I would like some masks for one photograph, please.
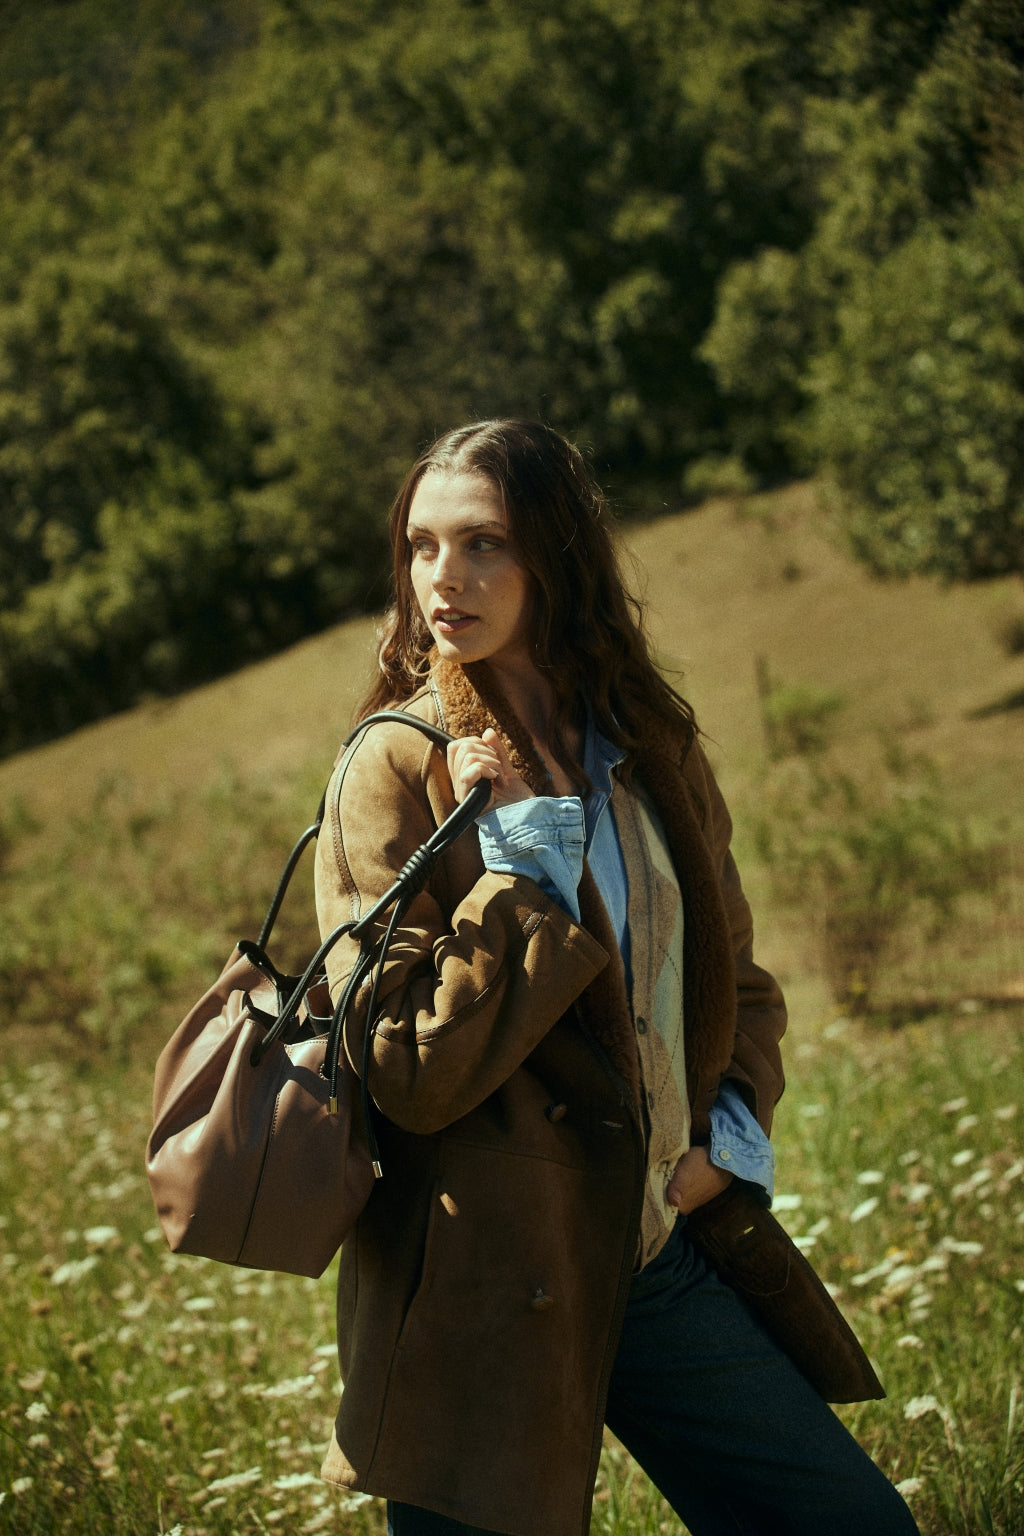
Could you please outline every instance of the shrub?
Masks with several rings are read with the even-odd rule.
[[[885,961],[911,925],[922,924],[933,941],[952,924],[960,897],[990,876],[990,863],[975,846],[965,825],[950,809],[933,763],[890,747],[877,774],[858,780],[824,754],[784,757],[771,763],[760,786],[753,830],[756,848],[766,865],[776,899],[810,919],[822,967],[834,999],[850,1013],[868,1013]]]
[[[813,755],[824,751],[831,743],[836,719],[846,705],[843,696],[836,691],[809,684],[788,684],[772,678],[766,660],[760,656],[757,660],[757,679],[763,729],[769,758],[775,760],[794,755]]]

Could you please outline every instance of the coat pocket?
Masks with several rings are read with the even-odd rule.
[[[754,1314],[820,1394],[829,1402],[848,1402],[885,1397],[884,1390],[862,1347],[820,1278],[780,1224],[738,1180],[721,1195],[688,1215],[687,1232],[725,1281],[743,1297]]]

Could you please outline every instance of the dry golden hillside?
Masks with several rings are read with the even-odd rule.
[[[746,501],[722,500],[626,529],[626,544],[638,563],[637,584],[648,598],[653,639],[664,665],[683,674],[679,685],[695,703],[727,786],[747,777],[762,748],[755,666],[760,655],[779,679],[835,688],[848,701],[837,728],[848,748],[877,733],[902,733],[910,744],[936,757],[968,805],[1000,806],[1015,820],[1024,814],[1024,654],[1009,654],[999,635],[1013,619],[1024,620],[1024,590],[1016,579],[955,588],[920,578],[896,584],[877,581],[848,558],[830,538],[812,486],[801,485]],[[339,626],[266,661],[176,699],[156,701],[0,764],[0,800],[18,795],[47,812],[83,796],[104,775],[122,772],[138,784],[201,785],[229,761],[244,773],[275,771],[318,757],[328,767],[373,660],[374,624],[365,618]]]

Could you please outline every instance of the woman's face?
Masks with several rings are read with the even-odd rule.
[[[410,572],[414,593],[425,621],[442,658],[464,663],[487,660],[501,672],[530,669],[530,628],[533,580],[518,555],[498,489],[485,475],[466,473],[448,475],[429,470],[418,483],[409,511],[407,536],[411,550]]]

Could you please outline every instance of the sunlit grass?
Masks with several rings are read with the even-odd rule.
[[[144,1531],[213,1536],[261,1530],[380,1532],[379,1502],[341,1497],[316,1477],[336,1404],[332,1276],[317,1282],[240,1270],[168,1253],[156,1227],[142,1169],[149,1083],[141,1068],[77,1068],[51,1062],[9,1072],[0,1092],[0,1527],[23,1535],[96,1529],[122,1536]],[[1021,1049],[1009,1016],[941,1020],[879,1037],[836,1021],[793,1045],[792,1085],[779,1111],[780,1215],[811,1255],[864,1339],[888,1388],[886,1401],[842,1409],[843,1416],[909,1498],[925,1533],[1017,1535],[1024,1506],[1024,1430],[1021,1413],[1024,1276],[1024,1169]],[[678,1523],[614,1442],[603,1460],[592,1529],[617,1536],[680,1530]]]

